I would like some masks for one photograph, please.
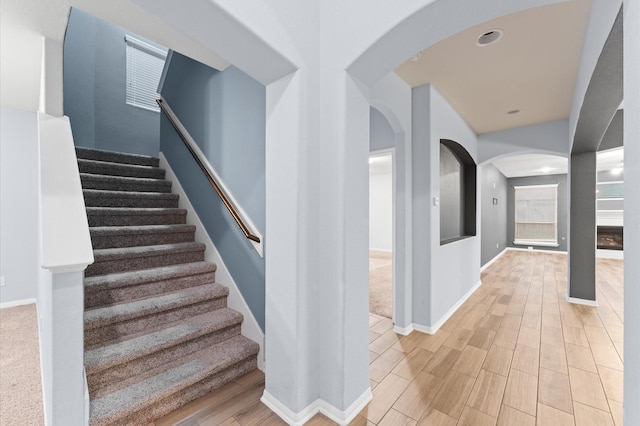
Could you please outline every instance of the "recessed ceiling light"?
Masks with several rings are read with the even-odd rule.
[[[542,168],[541,167],[540,172],[544,173],[548,173],[553,169],[550,167],[546,166]]]
[[[482,47],[496,42],[503,36],[503,31],[499,29],[494,29],[481,34],[477,39],[477,45]]]
[[[518,109],[513,109],[515,110],[511,110],[507,112],[508,115],[512,115],[517,114],[521,111]]]
[[[419,52],[410,58],[408,59],[413,62],[414,62],[418,61],[421,57],[423,53],[423,51],[421,51]]]
[[[623,167],[623,163],[621,162],[618,166],[614,168],[610,171],[612,175],[618,175],[622,173],[624,169]]]

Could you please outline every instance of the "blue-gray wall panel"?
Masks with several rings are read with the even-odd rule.
[[[232,66],[220,72],[174,52],[163,87],[162,95],[195,140],[209,161],[259,230],[265,235],[265,144],[266,92],[265,87]],[[225,208],[167,120],[161,117],[161,149],[178,178],[219,252],[258,323],[264,330],[265,294],[264,258],[260,258]],[[268,256],[268,246],[264,253]]]
[[[481,199],[480,203],[481,209],[481,265],[484,265],[492,259],[507,247],[507,179],[496,167],[491,164],[487,164],[481,167],[480,175],[481,177]],[[497,204],[492,203],[495,198]]]
[[[159,150],[159,113],[129,105],[125,101],[126,79],[126,44],[124,40],[125,33],[153,45],[159,45],[75,8],[71,12],[64,47],[64,111],[70,117],[75,145],[111,151],[158,156]]]

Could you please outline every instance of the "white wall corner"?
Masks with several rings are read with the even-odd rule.
[[[324,415],[335,422],[340,425],[348,425],[365,407],[373,398],[372,392],[370,387],[369,387],[345,410],[340,410],[324,401],[325,400],[318,400],[319,407],[319,411]]]
[[[404,336],[409,335],[413,330],[414,332],[414,324],[409,324],[409,325],[405,327],[397,326],[399,325],[394,325],[393,330],[396,334],[399,334]]]
[[[370,386],[345,410],[341,410],[321,399],[316,400],[299,412],[295,413],[283,404],[266,390],[260,400],[290,426],[302,426],[314,416],[319,413],[324,415],[339,425],[344,426],[348,425],[365,407],[373,398],[372,392]]]
[[[302,426],[320,411],[319,404],[319,400],[317,400],[312,403],[299,412],[295,413],[283,404],[265,389],[260,400],[263,403],[289,425],[292,426]]]
[[[264,346],[264,334],[242,295],[235,281],[231,275],[215,246],[172,169],[162,151],[159,156],[160,160],[160,167],[166,170],[166,178],[172,182],[172,193],[179,195],[179,207],[187,210],[187,224],[196,226],[195,239],[199,242],[206,244],[205,257],[205,261],[217,264],[216,275],[216,281],[229,288],[229,295],[227,301],[228,307],[241,313],[244,318],[241,327],[242,335],[259,344],[260,348],[257,358],[259,369],[264,371],[265,367]]]

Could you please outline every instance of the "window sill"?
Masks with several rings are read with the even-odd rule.
[[[537,246],[550,247],[559,247],[559,243],[533,241],[519,240],[513,242],[514,245]]]

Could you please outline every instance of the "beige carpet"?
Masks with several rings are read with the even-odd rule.
[[[37,426],[44,425],[38,336],[35,304],[10,308],[0,309],[0,426]]]
[[[392,253],[388,252],[370,250],[369,255],[369,312],[391,318],[392,316]]]

